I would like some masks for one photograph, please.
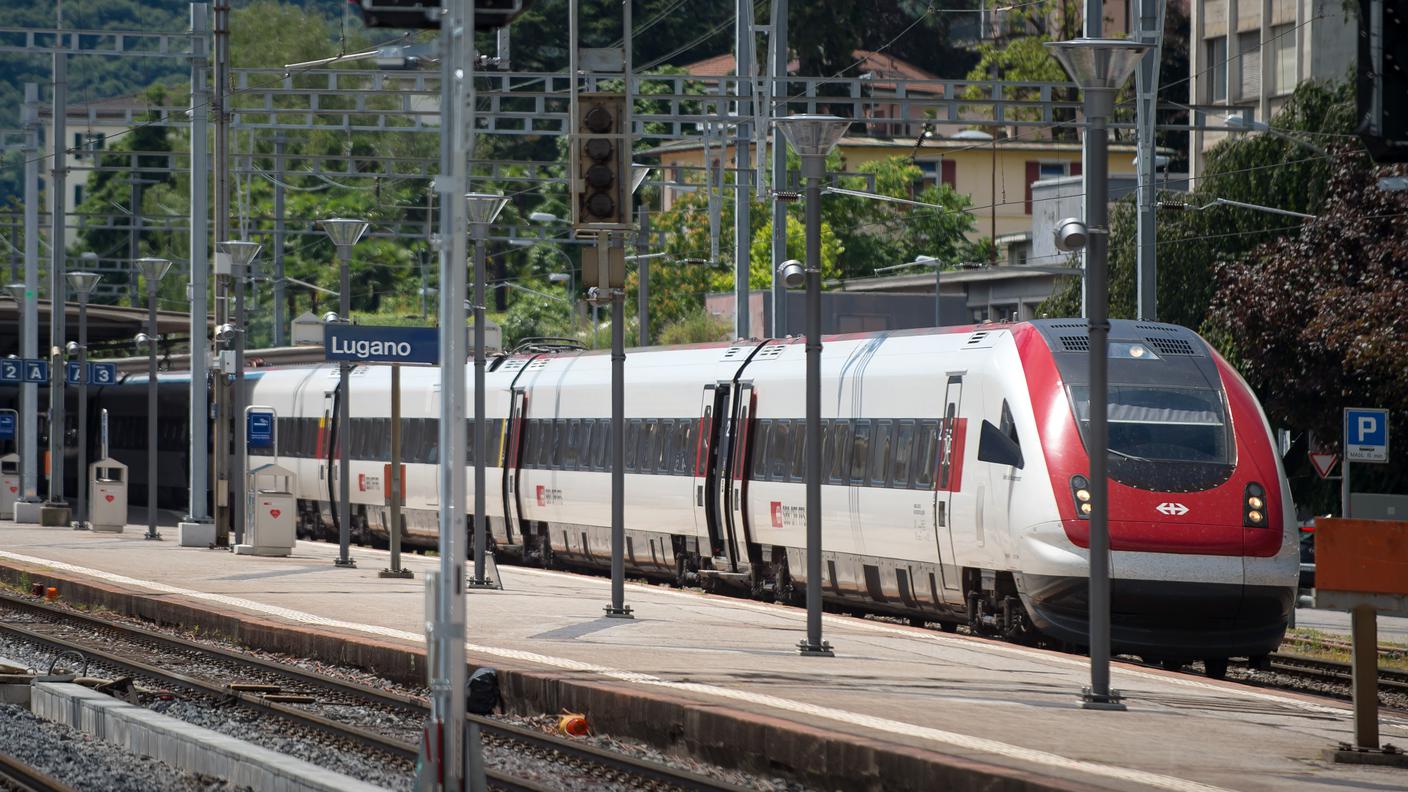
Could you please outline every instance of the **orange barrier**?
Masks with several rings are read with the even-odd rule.
[[[1333,518],[1316,519],[1316,591],[1329,591],[1392,595],[1408,595],[1408,522]]]

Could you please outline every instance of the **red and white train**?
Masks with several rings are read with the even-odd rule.
[[[1087,414],[1087,330],[1083,320],[1042,320],[1027,323],[828,337],[822,353],[824,592],[831,605],[1022,637],[1035,635],[1077,646],[1086,641],[1088,462],[1082,431]],[[1203,659],[1218,674],[1229,657],[1260,657],[1277,648],[1292,612],[1298,567],[1290,493],[1267,421],[1248,385],[1208,344],[1188,329],[1160,323],[1114,321],[1110,347],[1110,508],[1113,650],[1171,664]],[[634,351],[626,359],[626,563],[633,573],[796,601],[804,587],[804,350],[800,338]],[[498,553],[537,563],[605,568],[610,556],[609,354],[565,349],[492,359],[486,379],[490,437],[488,512]],[[274,407],[279,417],[280,463],[297,471],[303,532],[325,536],[331,524],[330,483],[337,474],[330,438],[350,441],[354,535],[363,541],[387,535],[390,379],[387,367],[358,367],[351,376],[351,427],[333,427],[335,366],[263,370],[252,384],[251,403]],[[438,370],[402,370],[406,543],[434,545],[437,529]]]

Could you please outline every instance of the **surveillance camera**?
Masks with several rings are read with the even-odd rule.
[[[326,324],[332,324],[341,322],[339,315],[335,312],[330,311],[324,314],[323,321]]]
[[[785,261],[778,267],[778,274],[782,277],[785,287],[793,289],[800,288],[804,285],[805,281],[806,270],[800,261],[794,259]]]
[[[76,354],[79,352],[80,348],[79,344],[75,341],[69,341],[66,345],[67,352],[71,354]]]
[[[1070,252],[1081,250],[1086,246],[1089,233],[1085,224],[1077,218],[1066,218],[1057,223],[1053,233],[1056,247],[1060,250]]]
[[[226,343],[232,340],[238,331],[237,327],[231,324],[226,323],[218,326],[215,331],[214,338],[217,343]]]
[[[145,346],[153,342],[154,338],[143,332],[139,332],[133,339],[137,346]]]

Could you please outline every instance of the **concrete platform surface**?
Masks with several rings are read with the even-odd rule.
[[[608,579],[504,566],[504,589],[468,593],[470,660],[499,668],[531,671],[636,695],[676,700],[857,741],[877,741],[902,750],[1054,780],[1063,788],[1202,790],[1408,789],[1408,774],[1390,769],[1330,765],[1320,757],[1323,749],[1353,738],[1348,705],[1118,663],[1113,673],[1114,685],[1128,697],[1127,713],[1080,710],[1077,697],[1089,678],[1084,657],[862,619],[827,615],[824,636],[836,649],[836,658],[801,658],[794,647],[804,633],[804,610],[646,585],[627,585],[627,603],[635,609],[635,620],[604,619]],[[237,557],[227,552],[143,541],[140,531],[99,535],[0,522],[0,567],[51,571],[57,576],[224,613],[238,613],[372,642],[423,647],[423,573],[438,566],[435,558],[402,556],[418,579],[379,579],[388,554],[354,547],[355,569],[334,568],[335,546],[300,541],[291,558]],[[1382,718],[1383,740],[1408,745],[1408,717],[1400,713]]]

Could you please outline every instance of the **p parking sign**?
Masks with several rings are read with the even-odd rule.
[[[1389,410],[1376,408],[1345,408],[1344,413],[1344,459],[1349,462],[1387,463],[1388,459],[1389,441]]]

